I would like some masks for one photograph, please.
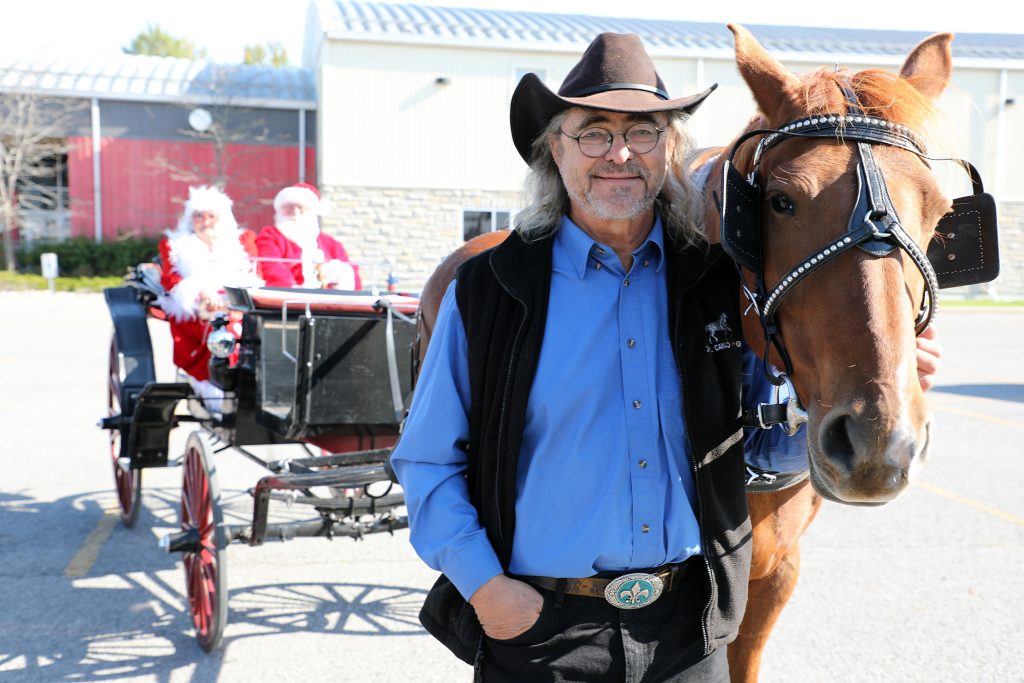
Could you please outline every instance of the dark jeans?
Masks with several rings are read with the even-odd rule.
[[[543,590],[544,604],[537,623],[521,635],[506,641],[485,637],[475,679],[484,683],[569,682],[655,683],[674,682],[727,683],[729,678],[724,647],[704,658],[701,614],[707,598],[701,571],[692,571],[675,590],[663,594],[655,603],[637,610],[621,610],[598,598],[572,595],[559,596],[556,592]]]

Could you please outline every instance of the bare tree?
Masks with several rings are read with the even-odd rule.
[[[14,232],[27,226],[36,212],[61,208],[65,200],[61,186],[53,181],[55,174],[60,173],[60,161],[66,157],[68,132],[80,124],[87,105],[85,101],[54,98],[32,93],[0,92],[0,211],[3,223],[3,241],[6,269],[13,272],[16,268]]]
[[[209,163],[201,163],[190,158],[186,150],[179,149],[159,154],[148,161],[149,166],[159,173],[166,173],[170,178],[190,184],[212,185],[224,190],[229,180],[233,180],[232,197],[238,205],[255,205],[265,203],[276,187],[271,181],[240,182],[231,172],[245,165],[247,159],[264,153],[264,145],[275,142],[266,121],[258,111],[239,104],[254,91],[267,89],[267,85],[256,80],[265,76],[264,71],[247,65],[210,65],[194,85],[193,93],[203,95],[204,102],[200,107],[184,102],[180,106],[192,110],[202,108],[209,117],[199,128],[182,128],[179,133],[194,140],[211,144],[213,148],[213,160]],[[179,152],[179,156],[171,156],[175,151]]]

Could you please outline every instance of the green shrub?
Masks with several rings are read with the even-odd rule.
[[[60,243],[47,244],[37,243],[30,248],[19,250],[17,257],[20,273],[40,274],[40,254],[48,252],[57,253],[60,276],[73,277],[122,276],[128,267],[153,260],[158,252],[157,247],[159,237],[134,237],[97,243],[90,238],[76,237]]]

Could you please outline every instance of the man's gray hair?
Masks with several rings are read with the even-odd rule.
[[[703,225],[703,195],[693,183],[686,165],[686,157],[693,148],[693,142],[684,126],[687,115],[679,111],[668,112],[669,143],[672,150],[667,160],[668,168],[663,186],[655,201],[655,209],[661,217],[666,234],[680,247],[706,242]],[[524,189],[526,206],[515,215],[515,227],[524,240],[533,241],[546,237],[558,229],[562,216],[569,214],[570,202],[557,165],[550,150],[549,139],[559,135],[568,110],[554,116],[544,131],[533,141],[532,158]]]

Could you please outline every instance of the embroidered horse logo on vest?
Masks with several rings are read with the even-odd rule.
[[[705,328],[708,338],[709,344],[716,344],[722,341],[729,341],[729,336],[732,332],[728,322],[727,314],[723,312],[719,317],[718,321],[707,324]],[[724,339],[721,341],[717,335],[724,332]]]

